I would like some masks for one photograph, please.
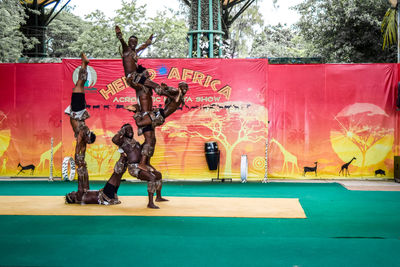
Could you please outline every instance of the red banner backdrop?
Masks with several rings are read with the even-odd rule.
[[[343,166],[343,172],[349,170],[352,177],[372,177],[377,169],[385,170],[386,175],[393,177],[393,158],[395,150],[394,140],[396,125],[396,110],[395,105],[398,77],[396,64],[375,64],[339,65],[269,65],[269,118],[271,122],[269,130],[270,148],[269,159],[270,165],[269,172],[271,176],[299,177],[304,174],[304,167],[315,167],[316,161],[318,177],[329,178],[337,177]],[[313,173],[307,173],[307,177],[315,177]]]
[[[150,72],[154,81],[158,83],[164,82],[176,88],[179,82],[184,81],[190,86],[185,101],[187,106],[168,117],[165,124],[156,129],[157,142],[152,164],[163,173],[165,179],[185,179],[216,178],[216,171],[209,172],[205,158],[204,143],[210,141],[216,141],[221,151],[221,178],[238,178],[240,174],[240,155],[245,154],[250,158],[249,177],[256,178],[263,177],[265,171],[266,115],[265,105],[267,64],[267,60],[246,60],[204,59],[200,60],[184,59],[169,59],[159,60],[146,59],[141,62]],[[86,123],[98,136],[96,143],[87,147],[87,159],[90,176],[105,178],[111,174],[115,163],[119,156],[116,146],[112,144],[111,138],[125,122],[135,125],[131,114],[122,107],[136,101],[136,93],[126,85],[121,60],[92,60],[90,65],[86,91],[86,96],[90,117]],[[80,60],[64,60],[63,107],[68,106],[74,82],[73,76],[80,64]],[[63,147],[64,155],[74,155],[74,139],[68,119],[63,119]],[[154,107],[164,106],[164,98],[154,95]],[[135,136],[140,142],[144,139]]]
[[[61,116],[62,64],[46,64],[0,64],[0,79],[2,87],[1,91],[0,110],[0,161],[1,167],[0,172],[2,176],[14,176],[18,174],[21,169],[18,164],[25,167],[32,164],[36,168],[28,168],[22,171],[19,175],[23,175],[48,176],[51,157],[51,138],[53,138],[54,147],[53,150],[55,166],[55,173],[60,175],[61,161],[62,157],[61,152]]]
[[[304,167],[314,167],[317,161],[317,178],[337,178],[342,167],[350,172],[351,177],[372,177],[377,169],[385,170],[386,177],[393,177],[393,155],[399,155],[399,113],[394,105],[397,97],[398,64],[306,65],[269,65],[265,59],[146,59],[139,62],[150,70],[154,81],[176,87],[180,81],[186,81],[190,88],[186,98],[187,106],[170,116],[164,124],[156,129],[157,144],[152,163],[168,179],[208,179],[216,177],[216,171],[209,171],[205,159],[204,142],[216,141],[221,151],[221,178],[238,178],[240,174],[240,155],[248,155],[249,179],[262,179],[265,172],[265,149],[268,136],[268,172],[270,177],[303,177]],[[69,119],[63,112],[69,103],[80,60],[67,58],[60,64],[0,64],[0,81],[2,85],[0,103],[0,176],[16,176],[22,166],[35,165],[33,176],[48,176],[51,153],[50,138],[54,139],[54,175],[61,176],[61,160],[67,156],[73,156],[75,143]],[[126,85],[121,60],[91,60],[86,93],[90,117],[86,123],[98,136],[95,143],[88,146],[87,155],[89,174],[92,179],[106,179],[111,175],[113,167],[119,155],[110,139],[124,123],[131,123],[136,130],[132,115],[122,107],[136,101],[135,92]],[[154,106],[164,106],[164,98],[154,95]],[[305,178],[315,178],[315,172],[306,174]],[[23,175],[31,175],[31,169],[27,168]],[[140,142],[144,138],[135,136]]]

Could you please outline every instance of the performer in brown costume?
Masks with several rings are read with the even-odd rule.
[[[137,48],[138,38],[134,36],[129,37],[128,44],[124,40],[120,29],[117,25],[115,28],[116,35],[122,46],[122,57],[124,70],[127,81],[128,84],[135,90],[139,105],[140,112],[145,114],[149,113],[154,114],[152,96],[152,89],[158,94],[167,96],[173,98],[173,96],[169,94],[167,85],[165,84],[160,85],[154,82],[149,79],[150,76],[147,70],[141,65],[137,65],[138,59],[138,53],[148,47],[152,41],[153,35],[151,35],[147,41]],[[141,160],[139,164],[139,168],[145,171],[150,167],[150,158],[153,156],[156,143],[154,128],[150,125],[149,125],[139,130],[139,135],[143,134],[145,138],[145,141],[143,145]]]
[[[78,192],[74,191],[66,195],[66,203],[71,204],[90,204],[113,205],[119,204],[121,203],[118,198],[117,193],[122,177],[126,170],[127,165],[126,162],[127,159],[125,154],[121,154],[120,158],[117,162],[114,168],[114,172],[113,173],[106,184],[105,187],[99,190],[86,190],[80,198]],[[108,192],[112,192],[111,194],[107,195],[104,191]]]
[[[85,192],[89,190],[89,182],[88,173],[85,160],[86,145],[94,143],[96,138],[95,134],[89,130],[85,123],[85,120],[90,117],[86,109],[86,105],[84,85],[87,79],[87,66],[89,61],[83,52],[81,54],[82,64],[78,76],[78,80],[73,90],[71,100],[71,104],[64,112],[70,116],[70,123],[74,132],[74,135],[76,139],[75,158],[75,162],[77,167],[78,179],[78,187],[77,198],[80,200]]]
[[[162,176],[160,172],[147,170],[145,171],[138,168],[138,162],[140,161],[141,153],[141,146],[133,137],[133,130],[131,124],[124,124],[119,131],[112,139],[113,143],[119,146],[119,150],[121,154],[121,158],[115,165],[113,174],[106,184],[104,188],[97,191],[87,191],[82,199],[81,204],[102,204],[106,205],[113,204],[119,204],[118,198],[116,194],[123,174],[127,169],[132,176],[142,180],[148,181],[148,195],[149,201],[147,207],[149,208],[158,209],[159,207],[155,205],[153,201],[154,193],[156,193],[156,202],[169,201],[161,196],[162,180]],[[66,196],[67,203],[76,203],[76,192],[73,192]]]
[[[139,108],[138,105],[129,105],[124,108],[135,113],[134,118],[139,129],[139,130],[145,127],[150,125],[154,128],[163,124],[166,118],[176,111],[180,107],[185,106],[184,97],[188,90],[188,86],[186,82],[180,82],[178,86],[178,90],[172,87],[168,88],[170,94],[174,96],[174,98],[166,98],[164,108],[155,109],[153,113],[143,113],[137,112]]]
[[[147,207],[156,209],[160,208],[153,203],[153,197],[156,192],[156,202],[169,201],[166,199],[162,198],[161,194],[162,184],[162,174],[153,168],[149,167],[145,170],[139,168],[139,164],[140,160],[143,155],[142,150],[145,144],[141,146],[134,138],[128,139],[123,137],[125,131],[132,132],[133,137],[133,130],[131,124],[125,124],[118,133],[118,134],[113,137],[113,142],[119,146],[127,156],[127,165],[128,171],[130,175],[139,179],[144,180],[148,182],[148,199],[149,201]]]

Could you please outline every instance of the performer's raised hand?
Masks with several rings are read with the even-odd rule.
[[[151,35],[146,42],[146,45],[150,45],[152,42],[153,38],[153,34],[151,34]]]
[[[118,25],[115,26],[115,31],[118,38],[122,38],[122,33]]]

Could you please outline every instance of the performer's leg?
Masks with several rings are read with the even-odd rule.
[[[78,78],[78,80],[73,90],[73,92],[80,93],[84,93],[84,85],[87,79],[87,65],[89,64],[89,60],[83,52],[81,54],[81,60],[82,62],[81,67],[79,71]]]
[[[178,92],[176,88],[170,87],[163,83],[160,85],[156,83],[149,79],[145,79],[147,80],[144,83],[144,85],[150,88],[155,91],[158,95],[163,96],[165,96],[169,98],[174,98]]]
[[[119,159],[116,163],[114,167],[114,171],[108,182],[117,188],[118,188],[121,182],[121,179],[124,173],[126,172],[127,168],[127,157],[122,154],[121,154]]]
[[[175,98],[173,99],[168,99],[165,104],[164,111],[165,118],[169,116],[177,110],[180,106],[185,106],[184,97],[188,90],[188,86],[187,83],[183,82],[180,82],[178,88],[178,93],[177,93]]]
[[[85,204],[99,204],[99,191],[97,190],[90,190],[86,192],[83,195],[81,203],[82,205]]]
[[[154,179],[150,180],[152,181],[148,181],[148,203],[147,207],[150,208],[155,209],[159,209],[159,207],[154,204],[153,200],[155,191],[156,191],[156,187]]]
[[[141,160],[138,167],[143,170],[147,171],[149,166],[151,169],[152,167],[150,163],[150,158],[153,156],[156,143],[155,133],[154,130],[152,131],[147,131],[143,133],[145,138],[145,139],[141,154],[142,154]]]
[[[87,168],[85,166],[86,171],[84,177],[84,181],[83,185],[84,189],[85,192],[90,190],[89,185],[89,180]]]
[[[127,157],[125,157],[122,153],[120,157],[120,158],[116,163],[114,167],[114,171],[113,173],[107,182],[103,189],[104,193],[108,198],[118,200],[117,192],[121,182],[121,179],[127,168]]]
[[[151,118],[149,114],[142,115],[141,113],[136,113],[133,117],[135,120],[137,126],[140,127],[144,127],[152,124],[152,122]]]
[[[105,185],[104,188],[100,189],[99,194],[99,203],[103,205],[114,205],[122,203],[118,200],[118,198],[117,191],[119,187],[122,176],[126,170],[126,164],[121,164],[120,166],[122,156],[122,154],[120,159],[116,164],[114,168],[114,171],[110,178]]]
[[[160,172],[156,171],[153,172],[156,177],[155,185],[156,187],[156,200],[154,201],[159,202],[168,201],[167,199],[163,198],[161,194],[162,184],[162,174]]]
[[[152,127],[149,129],[153,129],[158,126],[162,125],[165,121],[165,116],[164,109],[158,108],[157,108],[152,111],[143,113],[138,113],[134,115],[135,122],[138,127],[138,135],[140,135],[145,131],[144,127],[148,126]]]
[[[156,176],[152,173],[148,171],[138,170],[140,169],[135,169],[132,165],[128,165],[128,169],[131,175],[138,178],[138,179],[143,180],[148,182],[148,189],[147,187],[148,195],[148,203],[147,208],[159,209],[159,207],[154,204],[153,200],[155,191],[156,191],[156,185],[155,180],[156,182]]]
[[[78,185],[77,200],[80,201],[82,200],[82,197],[85,191],[89,190],[88,174],[87,169],[85,165],[76,165],[78,166],[77,170],[78,176]]]

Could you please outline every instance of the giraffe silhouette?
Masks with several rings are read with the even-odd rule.
[[[37,165],[38,170],[41,165],[42,167],[41,171],[42,170],[44,170],[46,164],[46,160],[47,162],[48,160],[50,165],[51,153],[51,149],[48,150],[41,154],[40,158],[40,162],[38,166]],[[53,149],[53,156],[61,146],[62,142],[59,142]]]
[[[339,177],[341,172],[342,172],[344,176],[346,176],[350,175],[348,168],[352,161],[357,159],[354,156],[350,161],[346,163],[341,166],[341,170],[339,172]],[[346,173],[347,170],[347,175]]]
[[[270,143],[274,143],[278,146],[284,157],[284,162],[282,168],[282,172],[283,174],[286,166],[287,172],[289,172],[289,168],[288,163],[291,163],[292,165],[291,174],[295,173],[294,172],[294,168],[296,167],[298,172],[299,172],[299,168],[297,164],[297,157],[292,154],[285,149],[276,139],[272,138]]]

